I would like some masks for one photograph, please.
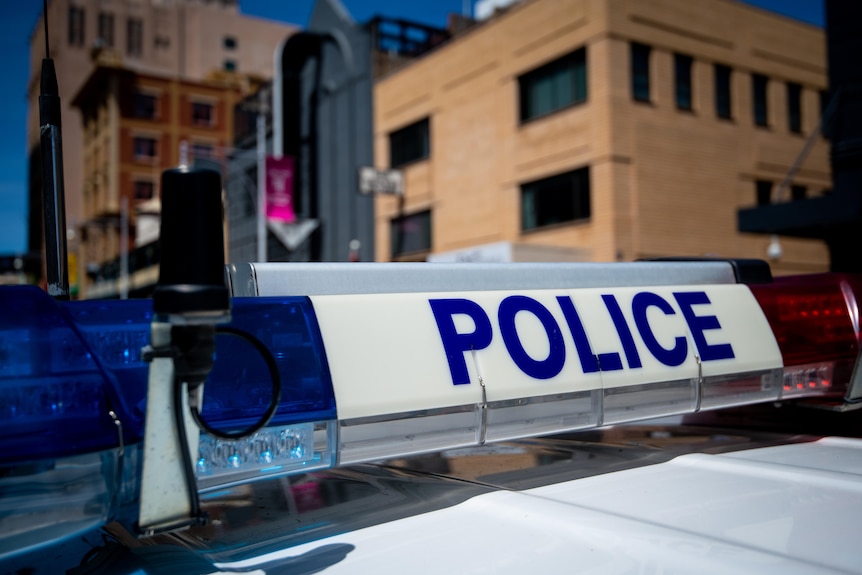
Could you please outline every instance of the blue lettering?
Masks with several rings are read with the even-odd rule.
[[[566,354],[564,341],[559,326],[549,311],[540,302],[525,296],[509,296],[501,302],[498,312],[501,333],[505,346],[516,365],[526,374],[537,379],[549,379],[559,374],[564,367]],[[521,311],[532,313],[541,323],[548,337],[550,348],[548,357],[543,360],[536,360],[528,355],[519,338],[515,323],[515,317]]]
[[[585,330],[582,322],[569,296],[559,296],[557,299],[572,336],[581,364],[584,373],[594,373],[600,370],[599,363],[591,347]],[[619,358],[618,354],[613,354],[617,356],[617,360],[619,363]]]
[[[735,357],[730,343],[716,344],[708,344],[703,332],[708,330],[721,329],[720,323],[715,315],[697,316],[691,308],[695,305],[703,305],[711,303],[705,292],[674,292],[674,296],[691,331],[696,346],[702,361],[707,361],[725,359],[731,359]]]
[[[641,368],[642,364],[632,335],[629,327],[626,322],[618,303],[613,295],[602,295],[602,298],[614,324],[618,335],[622,344],[624,352],[629,368]],[[602,371],[610,370],[602,365]],[[600,363],[605,359],[600,355]]]
[[[484,310],[473,301],[465,299],[438,299],[429,301],[441,337],[454,385],[470,384],[469,375],[464,355],[466,351],[484,349],[490,345],[492,338],[492,329],[490,321]],[[471,333],[458,333],[453,319],[453,315],[468,315],[473,321],[476,327]]]
[[[684,362],[687,354],[687,342],[685,337],[676,337],[674,347],[670,349],[663,348],[656,339],[647,319],[647,311],[649,307],[656,307],[666,315],[675,315],[675,311],[670,304],[657,294],[649,292],[642,292],[635,295],[632,302],[632,310],[636,326],[647,348],[662,364],[669,366],[678,366]]]

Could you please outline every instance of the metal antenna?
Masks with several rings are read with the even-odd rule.
[[[45,230],[45,243],[47,286],[48,294],[55,298],[65,300],[69,299],[68,258],[67,252],[61,121],[61,109],[57,79],[53,61],[49,58],[47,0],[43,0],[46,52],[46,56],[42,61],[39,103],[41,146],[43,207]]]

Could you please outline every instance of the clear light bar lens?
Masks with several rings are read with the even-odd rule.
[[[262,478],[309,471],[333,466],[335,462],[335,422],[319,422],[295,424],[285,426],[267,427],[246,438],[234,441],[215,438],[206,434],[201,434],[196,470],[199,488],[204,491],[211,489]]]
[[[820,395],[827,395],[833,391],[834,362],[789,367],[785,369],[783,383],[782,398],[805,397]]]

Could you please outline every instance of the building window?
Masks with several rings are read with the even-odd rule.
[[[225,36],[223,40],[223,47],[229,50],[233,50],[237,48],[237,41],[235,37],[229,36]]]
[[[70,6],[68,16],[68,36],[69,44],[73,46],[83,46],[85,42],[85,13],[83,8],[75,6]]]
[[[758,206],[763,206],[771,204],[772,188],[773,185],[771,181],[763,180],[758,180],[755,182],[756,196],[756,201]]]
[[[104,47],[111,48],[114,46],[114,15],[110,13],[100,12],[98,16],[98,31],[99,39]]]
[[[134,137],[133,143],[134,157],[139,160],[150,160],[156,158],[157,154],[157,142],[155,138],[149,137]]]
[[[802,129],[801,124],[801,95],[802,87],[799,83],[787,82],[787,98],[788,126],[790,131],[794,133],[801,133]]]
[[[199,143],[192,143],[191,149],[192,157],[196,159],[209,159],[214,157],[214,148],[212,145]]]
[[[143,23],[141,19],[137,18],[129,18],[127,21],[127,55],[134,57],[138,57],[142,56],[143,48]]]
[[[192,105],[192,124],[196,126],[213,126],[213,105],[209,103],[193,102]]]
[[[233,72],[237,71],[237,64],[235,60],[228,59],[224,61],[223,65],[223,69],[226,71]]]
[[[752,89],[753,117],[755,124],[759,126],[768,126],[768,107],[767,103],[768,81],[767,76],[759,74],[752,74]]]
[[[139,93],[134,94],[134,116],[138,118],[149,119],[155,119],[156,115],[157,97],[151,94]]]
[[[806,198],[807,190],[806,186],[802,185],[791,185],[791,199],[794,201],[802,200]]]
[[[715,91],[715,99],[716,113],[717,117],[725,119],[731,119],[732,115],[731,84],[731,67],[720,64],[715,64],[714,69]]]
[[[416,161],[425,159],[430,156],[429,118],[425,118],[417,122],[389,134],[390,156],[390,167],[395,168]]]
[[[651,47],[643,44],[632,42],[630,46],[631,62],[632,98],[637,101],[650,102],[650,73],[649,69],[650,59]]]
[[[589,219],[591,214],[589,171],[588,166],[577,170],[526,184],[521,186],[522,213],[522,230],[526,231],[566,222]]]
[[[552,113],[561,109],[586,101],[587,95],[586,52],[584,47],[574,52],[519,77],[520,119],[523,122]]]
[[[692,69],[693,61],[692,57],[680,54],[674,54],[675,99],[677,108],[683,110],[692,110]]]
[[[393,259],[407,254],[431,251],[431,211],[424,211],[417,213],[393,218],[390,223],[391,253]]]
[[[152,199],[154,196],[155,187],[153,181],[134,181],[133,186],[134,199],[137,201],[144,201]]]

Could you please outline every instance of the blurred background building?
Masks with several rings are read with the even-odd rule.
[[[264,155],[294,155],[293,198],[297,222],[266,221],[264,246],[269,261],[626,261],[667,256],[769,258],[775,274],[817,272],[829,268],[829,250],[821,239],[737,232],[737,216],[749,208],[807,202],[831,194],[829,142],[820,135],[820,119],[828,104],[825,30],[732,0],[478,0],[473,18],[453,14],[446,29],[379,16],[363,24],[355,24],[339,0],[317,0],[307,29],[240,15],[236,0],[50,0],[51,40],[63,105],[67,217],[73,290],[81,297],[145,296],[156,280],[160,173],[182,161],[218,169],[224,175],[229,262],[258,260],[258,172]],[[32,33],[29,126],[31,158],[30,250],[38,253],[42,244],[38,118],[38,69],[45,48],[41,20]],[[403,194],[360,195],[358,171],[364,165],[403,174]]]
[[[195,115],[208,100],[214,105],[222,99],[210,87],[222,85],[245,93],[272,76],[275,48],[297,28],[293,25],[240,15],[237,0],[50,0],[48,4],[51,56],[55,62],[62,105],[66,205],[72,291],[106,280],[120,255],[121,196],[131,200],[136,190],[144,195],[144,187],[153,184],[153,197],[158,197],[158,177],[152,177],[156,168],[177,164],[179,119],[187,119],[191,145],[216,146],[228,140],[232,104],[210,119],[226,132],[217,135],[211,126],[194,125]],[[40,62],[45,55],[44,26],[40,17],[30,39],[31,75],[28,87],[29,209],[28,250],[40,254],[43,240],[38,105]],[[118,101],[119,92],[113,91],[114,111],[122,102],[123,127],[118,116],[112,116],[113,126],[98,130],[104,145],[100,167],[93,165],[96,140],[85,146],[82,113],[72,105],[87,81],[105,77],[105,72],[93,72],[99,66],[110,68],[115,82],[139,81],[143,89],[140,96],[124,86],[126,98]],[[135,106],[160,93],[165,97],[154,99],[156,118],[135,118]],[[90,185],[95,185],[99,168],[110,167],[98,192],[91,188],[85,201],[85,171]],[[191,93],[203,96],[172,101],[168,94],[178,94],[189,87],[183,82],[196,84]],[[104,100],[109,90],[93,85],[86,92]],[[158,136],[154,149],[144,150],[146,137],[142,131]],[[134,249],[136,242],[134,226],[126,247]],[[136,223],[135,202],[130,202],[130,222]],[[92,111],[83,97],[77,99],[78,107]],[[143,158],[150,150],[157,156],[144,162]],[[141,170],[145,165],[152,168],[145,178]],[[87,245],[93,237],[97,247]]]
[[[827,97],[825,38],[821,29],[731,0],[684,2],[677,0],[533,0],[495,3],[486,20],[378,81],[375,90],[375,156],[378,168],[401,168],[405,177],[404,197],[378,197],[376,212],[377,259],[503,261],[520,259],[618,261],[667,256],[767,257],[771,237],[737,232],[738,208],[795,200],[830,192],[828,142],[816,135],[813,147],[787,189],[777,192],[818,122]],[[771,261],[775,274],[827,270],[828,254],[823,241],[781,237],[781,254]]]

